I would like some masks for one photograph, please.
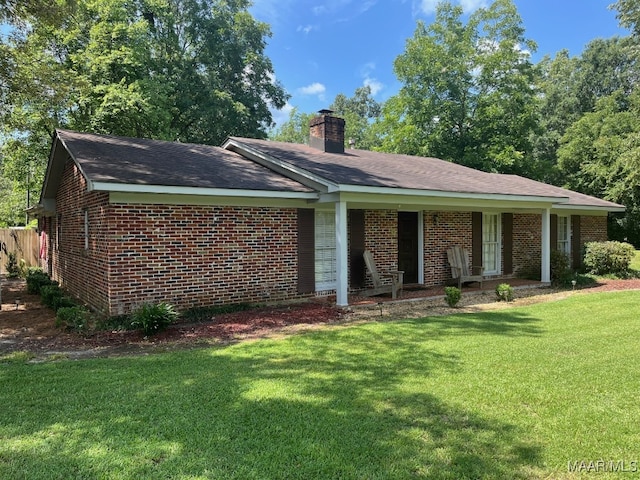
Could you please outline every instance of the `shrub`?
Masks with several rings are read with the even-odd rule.
[[[61,288],[56,284],[52,284],[48,285],[44,285],[40,288],[41,302],[45,305],[54,310],[56,310],[57,306],[60,302],[64,294]]]
[[[8,252],[8,258],[7,262],[5,266],[7,274],[7,278],[18,278],[21,274],[20,265],[18,261],[17,256],[15,252]]]
[[[461,298],[461,290],[457,287],[451,286],[449,287],[445,287],[445,300],[449,307],[454,307],[457,305]]]
[[[635,250],[633,246],[627,243],[614,241],[608,241],[606,242],[589,242],[585,244],[585,250],[584,265],[588,272],[597,275],[604,275],[611,274],[619,276],[628,276],[631,262],[635,255]]]
[[[513,289],[510,285],[506,283],[502,283],[497,286],[495,291],[497,296],[498,301],[504,301],[509,302],[513,300]]]
[[[172,305],[163,302],[156,304],[144,304],[137,308],[132,314],[132,326],[142,329],[146,335],[152,335],[165,329],[170,324],[177,319],[178,314]]]
[[[65,328],[71,330],[82,332],[88,330],[89,312],[84,306],[77,306],[62,307],[57,310],[56,317],[56,326]]]
[[[27,271],[26,278],[27,289],[28,293],[33,294],[40,294],[40,289],[44,286],[55,284],[46,273],[42,269],[34,267],[30,267]]]
[[[550,258],[550,269],[551,279],[554,284],[560,284],[564,283],[568,280],[570,283],[571,272],[569,258],[566,254],[558,250],[552,250]]]

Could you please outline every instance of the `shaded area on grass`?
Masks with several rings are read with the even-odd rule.
[[[4,409],[0,410],[0,476],[11,478],[286,478],[421,478],[444,479],[485,478],[528,478],[540,465],[540,447],[519,427],[457,406],[454,399],[442,398],[425,390],[422,382],[434,376],[455,375],[460,368],[460,352],[441,344],[436,338],[460,334],[463,320],[454,318],[447,324],[432,323],[432,319],[329,328],[277,341],[250,342],[221,348],[138,357],[29,365],[4,365],[0,378],[7,388],[0,395]],[[506,330],[495,327],[500,321],[479,320],[474,328],[492,335],[518,335],[517,323],[525,327],[520,334],[528,335],[535,318],[515,319],[506,313],[500,317],[510,325]]]

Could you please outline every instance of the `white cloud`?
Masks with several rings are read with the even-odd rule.
[[[484,8],[488,7],[489,2],[486,0],[460,0],[460,4],[462,7],[464,12],[467,13],[474,11],[480,8]]]
[[[413,7],[414,12],[418,12],[428,16],[434,13],[440,0],[414,0]],[[488,0],[458,0],[457,2],[453,2],[461,5],[465,13],[469,13],[481,8],[487,7],[489,3]]]
[[[374,96],[382,90],[384,86],[382,83],[375,79],[371,78],[365,78],[364,83],[363,81],[364,86],[369,86],[371,90],[371,95]]]
[[[313,25],[299,25],[296,30],[296,31],[306,33],[304,34],[309,34],[310,32],[314,30],[318,30],[318,27]]]
[[[290,113],[294,108],[288,101],[284,107],[278,110],[272,109],[270,110],[275,127],[276,128],[284,123],[289,120]]]
[[[318,82],[315,82],[307,86],[299,88],[298,92],[304,95],[316,95],[321,96],[325,93],[326,87],[322,84]]]

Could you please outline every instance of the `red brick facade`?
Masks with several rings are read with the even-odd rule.
[[[167,301],[181,310],[196,306],[250,302],[281,301],[301,297],[297,292],[297,208],[287,208],[178,205],[112,204],[107,193],[87,192],[86,182],[73,162],[66,164],[56,199],[57,215],[46,225],[50,232],[48,272],[68,291],[90,306],[109,315],[127,313],[141,303]],[[472,213],[468,212],[424,211],[422,217],[424,245],[424,279],[427,286],[442,284],[452,277],[445,252],[451,245],[460,245],[472,251]],[[395,210],[366,210],[364,214],[365,228],[365,247],[373,252],[380,270],[397,269],[398,215]],[[513,217],[513,275],[539,275],[541,252],[541,215],[515,213]],[[581,221],[581,241],[606,240],[606,217],[583,217]]]
[[[608,240],[607,233],[607,217],[602,216],[598,217],[590,216],[581,216],[581,224],[580,226],[581,234],[580,238],[582,245],[589,242],[599,242]]]

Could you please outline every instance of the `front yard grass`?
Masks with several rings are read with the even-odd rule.
[[[451,479],[578,478],[577,469],[598,468],[598,479],[618,476],[605,470],[633,469],[640,457],[640,368],[640,324],[637,317],[640,291],[574,295],[559,301],[489,312],[329,327],[280,339],[245,342],[224,347],[142,356],[30,364],[15,358],[0,365],[0,478],[23,479],[192,479],[227,478],[247,479],[408,478]]]
[[[640,250],[636,250],[635,255],[635,256],[632,260],[630,266],[631,269],[636,271],[636,272],[640,273]]]

